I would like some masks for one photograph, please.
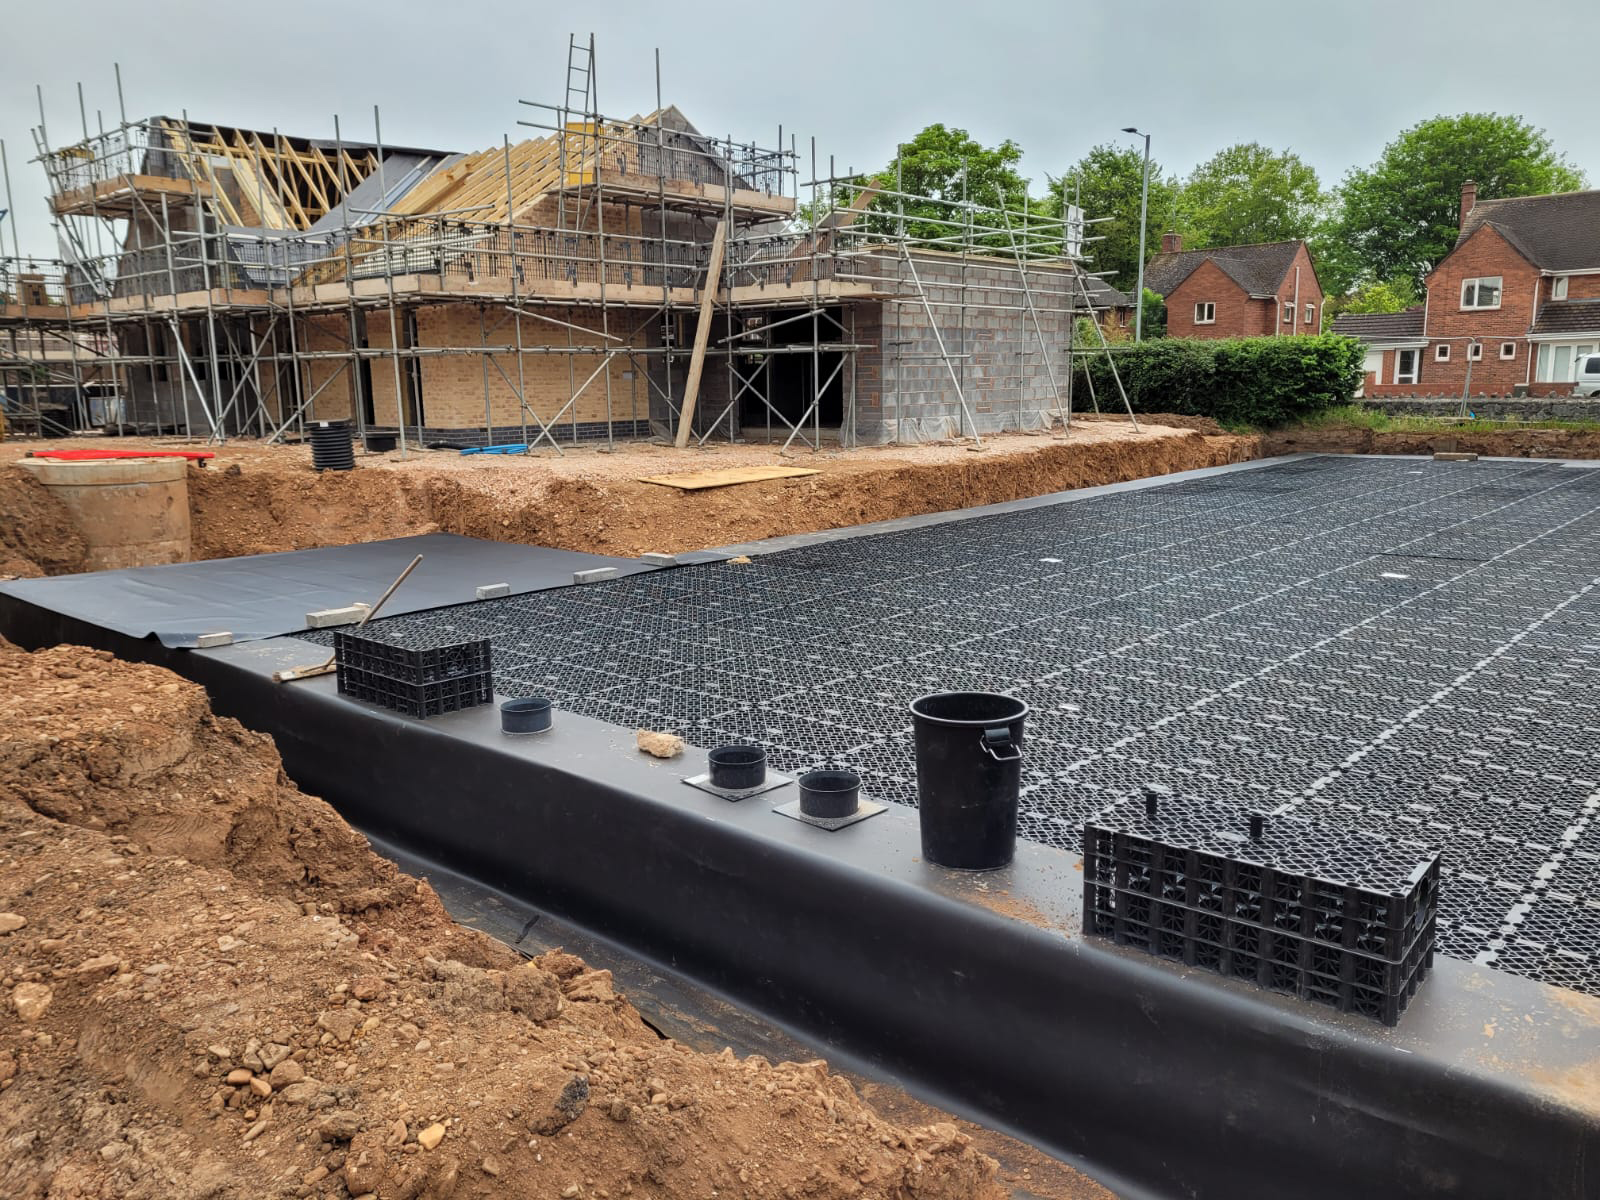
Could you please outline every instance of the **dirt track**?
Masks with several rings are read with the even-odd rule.
[[[614,988],[610,974],[556,951],[526,963],[502,944],[451,922],[431,889],[376,856],[331,808],[288,783],[270,740],[211,714],[202,689],[162,670],[67,646],[29,655],[0,641],[0,1127],[0,1195],[18,1200],[228,1200],[263,1197],[502,1198],[726,1197],[882,1200],[1002,1200],[1021,1184],[1031,1196],[1106,1200],[1104,1189],[1035,1155],[1029,1175],[1006,1178],[947,1115],[911,1106],[897,1121],[880,1116],[822,1062],[788,1063],[699,1053],[659,1036]]]
[[[344,544],[435,530],[621,556],[678,551],[976,505],[1254,458],[1258,439],[1147,424],[1140,433],[1121,421],[1081,421],[1067,434],[988,438],[980,449],[967,443],[825,452],[779,459],[768,447],[740,446],[681,453],[656,445],[631,445],[611,454],[587,449],[559,457],[462,456],[451,451],[360,457],[353,472],[314,472],[306,449],[245,443],[221,447],[209,467],[190,470],[190,501],[196,559]],[[0,528],[0,574],[55,574],[80,569],[83,550],[59,506],[18,467],[0,468],[0,507],[17,517]],[[817,469],[815,475],[692,492],[640,482],[641,476],[715,467],[773,463]],[[56,444],[137,448],[141,439],[80,439]],[[14,459],[31,446],[0,446],[0,461]]]

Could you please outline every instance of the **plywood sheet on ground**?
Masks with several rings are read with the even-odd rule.
[[[821,472],[813,469],[779,466],[755,466],[708,470],[704,470],[640,478],[642,482],[664,485],[684,490],[700,490],[768,480],[813,475]]]

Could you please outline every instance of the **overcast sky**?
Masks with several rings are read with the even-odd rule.
[[[1593,0],[1352,0],[1318,4],[1216,0],[1202,4],[1123,0],[981,3],[810,0],[803,4],[610,0],[591,5],[471,0],[386,0],[382,5],[279,0],[266,9],[229,0],[0,1],[0,117],[24,253],[55,253],[30,131],[39,121],[33,85],[41,83],[52,145],[81,136],[75,84],[83,82],[90,128],[118,120],[113,64],[120,62],[129,117],[187,113],[199,121],[331,138],[335,112],[349,138],[371,137],[373,104],[380,106],[386,143],[477,150],[519,133],[520,99],[562,101],[568,32],[596,33],[599,108],[610,117],[649,112],[655,104],[654,51],[660,49],[663,94],[705,132],[771,145],[780,126],[843,168],[869,169],[891,160],[896,143],[935,121],[965,128],[987,145],[1011,137],[1025,149],[1023,169],[1039,189],[1098,141],[1129,140],[1122,125],[1150,130],[1156,161],[1181,175],[1224,145],[1245,140],[1297,151],[1331,185],[1352,165],[1369,165],[1398,131],[1429,116],[1467,111],[1513,112],[1544,128],[1593,183],[1600,183],[1600,117]]]

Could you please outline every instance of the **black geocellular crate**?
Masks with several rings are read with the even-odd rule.
[[[435,641],[423,635],[407,635],[404,642],[394,636],[341,633],[334,635],[338,688],[341,693],[420,719],[490,703],[494,697],[490,645],[487,639],[472,641]]]
[[[1085,931],[1176,961],[1394,1025],[1432,965],[1440,872],[1439,854],[1356,831],[1334,829],[1291,815],[1262,818],[1241,806],[1152,795],[1110,805],[1084,826]]]
[[[392,634],[369,626],[360,633],[337,631],[334,636],[335,655],[340,677],[348,669],[367,672],[406,684],[424,684],[492,670],[491,647],[488,639],[462,640],[457,637],[440,637],[411,629],[402,634]]]

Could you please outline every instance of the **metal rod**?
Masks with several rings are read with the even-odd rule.
[[[406,434],[406,418],[402,388],[399,349],[399,335],[396,318],[393,266],[389,256],[388,223],[382,225],[385,268],[384,274],[389,299],[388,310],[390,353],[393,374],[400,457],[405,461],[408,457]],[[387,191],[384,170],[384,156],[379,106],[374,104],[373,111],[380,203],[387,203]],[[416,396],[413,401],[418,425],[418,442],[421,443],[423,418],[421,396]],[[348,188],[341,188],[341,202],[348,194]],[[342,180],[343,156],[341,152],[340,159]]]

